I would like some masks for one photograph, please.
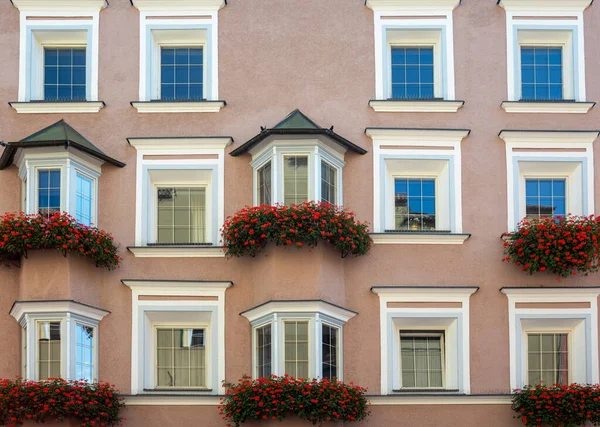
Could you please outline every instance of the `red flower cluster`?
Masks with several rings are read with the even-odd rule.
[[[592,216],[586,217],[570,216],[565,218],[561,217],[553,218],[546,217],[524,220],[519,223],[517,231],[503,234],[506,257],[502,260],[511,262],[530,274],[547,271],[557,275],[562,279],[578,273],[585,275],[598,270],[598,258],[600,251],[600,217],[596,218]]]
[[[300,205],[284,206],[286,205],[246,207],[227,219],[222,230],[222,237],[227,255],[239,256],[248,255],[254,256],[263,249],[269,241],[273,241],[276,245],[293,246],[300,248],[305,245],[311,248],[315,247],[322,240],[328,242],[341,251],[343,257],[352,254],[357,256],[367,254],[372,244],[367,224],[357,221],[352,212],[325,202],[307,202]]]
[[[92,384],[75,381],[65,381],[61,379],[53,379],[38,382],[32,381],[0,379],[0,426],[14,426],[22,424],[26,421],[32,421],[38,423],[53,420],[63,421],[67,418],[75,419],[79,422],[81,427],[109,427],[120,425],[123,418],[119,416],[119,410],[125,405],[112,386],[107,383],[98,383]]]
[[[40,215],[28,215],[21,213],[17,214],[6,214],[0,217],[0,260],[5,262],[12,257],[22,255],[26,257],[29,250],[45,250],[54,249],[62,252],[65,257],[70,252],[91,258],[97,266],[112,270],[118,267],[121,259],[118,254],[118,250],[111,235],[94,227],[90,227],[77,223],[75,219],[66,214],[58,214],[48,218]]]
[[[535,386],[528,386],[521,390],[515,390],[512,401],[512,408],[516,413],[515,418],[519,418],[526,427],[539,427],[543,426],[554,427],[581,426],[588,422],[597,426],[600,422],[600,385],[586,385],[572,384],[568,386],[556,384],[552,386],[541,385]]]
[[[306,420],[314,424],[330,421],[362,421],[371,413],[367,408],[368,402],[365,396],[366,389],[352,384],[347,384],[331,379],[314,380],[297,379],[286,375],[282,377],[274,376],[252,380],[247,377],[241,378],[237,384],[225,384],[226,394],[219,408],[224,420],[230,421],[227,426],[234,425],[238,427],[247,420],[265,420],[270,419],[282,421],[287,414],[295,414],[298,418]]]

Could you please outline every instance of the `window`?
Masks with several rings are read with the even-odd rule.
[[[434,96],[434,78],[433,47],[399,47],[391,46],[391,70],[392,82],[391,98],[396,99],[432,99]]]
[[[374,164],[374,204],[373,239],[375,244],[463,244],[470,236],[462,232],[461,170],[461,140],[469,135],[469,130],[450,129],[442,130],[375,128],[366,128],[366,134],[373,140]]]
[[[521,96],[523,100],[563,100],[562,70],[562,48],[558,47],[521,47],[521,65],[522,87]]]
[[[542,384],[551,385],[556,384],[569,385],[569,368],[568,339],[569,337],[567,333],[527,333],[528,346],[527,350],[528,360],[528,384],[535,385]]]
[[[93,192],[94,180],[80,173],[76,173],[76,218],[79,223],[90,226],[92,224],[93,206]]]
[[[38,322],[38,380],[46,380],[50,378],[61,378],[61,322]]]
[[[167,387],[174,388],[206,388],[206,363],[204,338],[206,330],[201,329],[160,328],[156,330],[157,334],[157,388]]]
[[[309,185],[308,180],[308,156],[284,156],[283,161],[283,165],[284,169],[283,173],[284,189],[284,204],[288,205],[295,204],[299,204],[308,200],[308,189]]]
[[[271,184],[272,179],[271,174],[272,173],[271,166],[271,162],[269,161],[263,166],[257,169],[257,196],[258,204],[272,205],[271,189],[272,183]]]
[[[52,169],[46,170],[42,169],[38,171],[38,210],[39,214],[48,217],[57,214],[61,212],[61,196],[60,192],[61,182],[61,176],[60,169]]]
[[[197,48],[185,48],[183,47],[173,48],[161,47],[161,83],[160,100],[176,100],[178,101],[203,100],[203,50],[201,47]]]
[[[550,217],[567,214],[580,215],[592,215],[594,206],[593,143],[599,133],[595,131],[564,132],[522,131],[503,130],[499,136],[505,141],[507,157],[508,230],[512,231],[523,218],[545,216]]]
[[[140,69],[139,100],[131,103],[140,113],[159,112],[217,112],[227,104],[218,98],[218,10],[227,3],[221,0],[203,1],[201,13],[191,8],[186,0],[171,0],[160,4],[143,0],[133,0],[132,4],[140,10]]]
[[[22,357],[23,377],[32,380],[45,380],[51,378],[61,378],[69,380],[80,380],[92,382],[98,377],[98,342],[97,333],[99,322],[110,312],[73,301],[50,301],[16,301],[10,314],[18,321],[23,329],[23,347]]]
[[[158,235],[157,243],[164,244],[171,244],[176,243],[180,244],[201,243],[205,241],[205,232],[206,224],[205,220],[206,210],[206,189],[199,187],[183,187],[171,188],[157,187],[157,194],[158,203],[157,224],[158,228],[157,237]]]
[[[271,323],[255,329],[255,337],[256,347],[255,351],[257,360],[256,367],[257,377],[261,378],[270,376],[272,371],[272,346],[271,342],[272,334]]]
[[[338,378],[339,358],[339,348],[338,344],[339,340],[339,328],[324,324],[322,326],[322,378]]]
[[[510,367],[510,388],[515,389],[530,385],[544,384],[551,385],[556,383],[566,385],[571,383],[594,384],[598,382],[599,376],[598,353],[598,299],[600,288],[595,287],[575,288],[546,288],[542,287],[516,288],[501,288],[501,292],[507,296],[509,319]]]
[[[193,390],[204,393],[217,395],[222,389],[222,383],[225,378],[225,292],[232,284],[231,282],[163,281],[126,280],[122,282],[132,290],[132,329],[134,337],[132,343],[132,358],[131,395],[157,390],[161,393],[177,392],[179,390]]]
[[[335,205],[337,204],[338,186],[337,179],[338,181],[338,173],[337,169],[326,162],[322,160],[321,165],[321,200],[329,203]]]
[[[61,48],[63,49],[47,48],[44,51],[44,100],[49,101],[85,101],[86,97],[86,48],[73,49]]]
[[[253,377],[258,378],[272,374],[281,375],[287,374],[299,378],[334,378],[343,379],[342,347],[342,326],[357,313],[319,300],[312,301],[271,301],[243,312],[242,315],[251,322],[253,333]]]
[[[539,217],[553,217],[566,215],[566,179],[525,179],[526,191],[526,214],[528,218]]]
[[[42,0],[25,1],[15,1],[15,6],[20,9],[21,35],[18,101],[9,103],[19,113],[96,113],[105,106],[99,99],[98,80],[99,22],[101,9],[107,5],[103,2],[80,2],[67,8],[62,5]]]
[[[436,230],[435,213],[435,180],[418,178],[414,179],[409,179],[395,178],[395,230]]]
[[[477,287],[460,287],[454,288],[442,287],[426,289],[414,287],[376,286],[371,291],[378,295],[380,300],[380,318],[382,322],[381,338],[381,394],[410,391],[436,391],[440,389],[470,394],[470,345],[469,302],[471,295],[477,291]]]

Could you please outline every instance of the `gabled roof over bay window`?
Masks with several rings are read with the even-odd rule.
[[[324,201],[337,205],[342,204],[342,169],[345,165],[344,156],[348,150],[363,156],[367,151],[334,132],[333,127],[324,129],[297,109],[272,128],[261,127],[261,132],[231,152],[232,157],[247,153],[253,155],[251,164],[254,169],[254,205],[263,204],[272,205],[277,203],[296,204],[311,200]]]

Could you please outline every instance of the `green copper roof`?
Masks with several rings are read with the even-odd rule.
[[[5,168],[11,164],[17,149],[23,149],[39,147],[64,146],[71,146],[94,157],[112,164],[119,167],[124,167],[125,164],[108,156],[101,150],[89,141],[63,120],[57,122],[17,142],[12,142],[5,144],[5,149],[0,158],[0,170]]]
[[[275,125],[273,129],[320,129],[320,126],[319,126],[300,111],[301,110],[296,109],[291,113],[284,119],[276,125]]]

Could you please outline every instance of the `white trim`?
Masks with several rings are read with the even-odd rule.
[[[128,406],[218,406],[221,402],[221,397],[213,395],[174,395],[165,395],[160,393],[150,394],[151,393],[143,394],[124,396],[124,403]]]
[[[367,0],[365,5],[375,11],[388,11],[408,13],[413,13],[417,12],[422,13],[436,13],[440,11],[450,12],[460,4],[460,0],[429,0],[425,2],[421,0]]]
[[[463,107],[465,101],[426,101],[381,100],[369,100],[369,106],[376,112],[435,112],[454,113]]]
[[[226,4],[225,0],[167,0],[169,1],[161,0],[133,0],[132,3],[134,7],[141,11],[177,11],[181,10],[190,11],[216,11],[225,6]]]
[[[498,136],[508,144],[512,144],[516,148],[544,148],[544,143],[549,148],[583,148],[579,144],[591,144],[600,136],[600,131],[532,131],[510,130],[502,130]],[[562,147],[555,147],[555,145],[562,145]]]
[[[155,102],[132,102],[131,105],[140,113],[217,113],[226,105],[225,101],[201,101],[179,102],[166,102],[159,101]]]
[[[9,314],[13,317],[21,324],[26,314],[70,313],[89,318],[99,322],[110,312],[73,301],[16,301]]]
[[[366,128],[365,134],[372,139],[377,139],[381,142],[387,142],[394,141],[394,145],[414,145],[418,143],[426,142],[432,145],[444,145],[443,143],[464,139],[469,135],[470,131],[465,129],[431,129],[387,128]],[[408,142],[401,140],[413,140]],[[396,141],[397,138],[402,141]]]
[[[10,106],[18,113],[23,114],[38,114],[77,113],[97,113],[106,105],[101,101],[87,101],[83,102],[9,102]]]
[[[223,150],[233,142],[232,137],[186,137],[180,138],[176,137],[172,138],[148,138],[141,137],[137,138],[128,138],[129,144],[137,150],[145,155],[187,155],[220,154],[209,151]]]
[[[144,246],[140,247],[130,247],[126,248],[137,258],[220,258],[225,257],[225,253],[223,247],[215,246],[191,246],[187,247],[183,246],[179,247],[167,246]]]
[[[524,11],[533,12],[556,12],[571,13],[575,12],[580,13],[592,4],[592,0],[501,0],[498,4],[506,10],[518,12]]]
[[[462,244],[470,238],[470,234],[444,233],[430,233],[432,234],[422,233],[424,234],[407,232],[408,233],[370,233],[374,244],[429,244],[452,245]]]
[[[373,396],[368,397],[370,405],[377,406],[415,405],[510,405],[512,402],[512,396],[505,396],[467,395],[439,395],[425,394],[421,396],[405,396],[397,394],[386,396]]]
[[[595,102],[534,102],[512,101],[504,101],[500,106],[508,113],[549,113],[580,114],[584,114],[590,111],[595,106]]]
[[[108,2],[105,0],[54,0],[49,3],[48,0],[12,0],[12,5],[22,11],[67,11],[71,12],[88,10],[93,11],[98,11],[108,6]]]
[[[281,314],[284,313],[320,313],[345,323],[355,316],[356,312],[319,300],[313,301],[271,301],[267,303],[243,312],[241,315],[247,318],[250,322],[254,322],[263,317],[275,313]]]

